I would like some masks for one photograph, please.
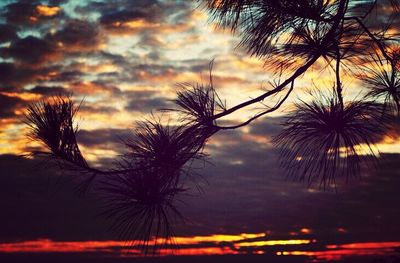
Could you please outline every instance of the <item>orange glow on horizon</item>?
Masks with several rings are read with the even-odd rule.
[[[265,237],[265,233],[259,234],[217,235],[185,237],[179,237],[175,238],[173,243],[169,243],[170,248],[159,248],[152,256],[193,256],[216,255],[255,254],[267,254],[271,252],[258,249],[256,247],[263,246],[300,245],[315,244],[317,240],[273,240],[247,241],[250,239]],[[135,241],[118,241],[114,240],[94,241],[55,241],[48,239],[35,240],[0,244],[0,253],[19,253],[23,252],[38,253],[101,253],[118,257],[143,257],[147,255],[137,248]],[[343,258],[354,256],[367,256],[388,255],[394,252],[395,248],[400,246],[400,242],[366,242],[364,243],[355,243],[332,245],[326,245],[327,250],[319,251],[312,251],[311,245],[309,251],[305,250],[298,250],[280,251],[274,252],[269,255],[284,256],[306,256],[311,258],[313,262],[324,261],[332,261],[343,260]],[[160,244],[165,239],[157,239],[154,244]],[[179,245],[185,245],[185,247],[179,247]],[[229,243],[222,245],[221,242]],[[240,248],[251,248],[243,250]]]
[[[172,249],[161,249],[157,250],[157,254],[162,255],[171,255],[171,251],[173,255],[208,255],[231,254],[236,254],[240,253],[240,248],[245,247],[271,246],[280,245],[289,245],[308,244],[316,241],[306,240],[263,240],[252,241],[252,240],[266,237],[266,233],[257,233],[253,234],[245,233],[235,235],[228,235],[218,234],[206,236],[176,237],[172,240],[166,240],[162,238],[150,241],[157,245],[168,243]],[[117,241],[113,240],[99,241],[55,241],[48,239],[35,240],[0,244],[0,253],[35,252],[101,252],[105,253],[112,252],[117,252],[122,253],[125,251],[134,254],[140,254],[138,249],[135,249],[135,241]],[[175,246],[185,245],[190,247],[180,248]],[[257,250],[255,253],[260,254],[264,251]],[[221,243],[230,243],[230,245],[226,245],[221,246]],[[205,245],[201,247],[197,246]]]
[[[263,246],[267,246],[286,245],[292,245],[309,244],[313,241],[311,240],[268,240],[264,241],[260,241],[248,242],[238,243],[237,246],[240,247],[244,247]]]
[[[251,239],[263,237],[265,236],[265,233],[251,234],[241,233],[243,234],[235,235],[215,235],[205,236],[183,237],[175,237],[174,240],[177,244],[197,244],[207,242],[213,242],[217,243],[222,242],[231,242],[238,241],[246,239]],[[156,243],[165,243],[165,239],[160,239],[156,241],[158,242]]]

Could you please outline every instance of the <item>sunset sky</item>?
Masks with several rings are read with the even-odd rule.
[[[15,157],[41,147],[26,138],[27,127],[23,122],[23,115],[29,104],[58,95],[72,94],[74,101],[82,103],[76,119],[79,125],[78,142],[83,154],[91,164],[106,167],[125,151],[120,139],[131,135],[136,122],[148,118],[153,114],[173,123],[176,117],[158,109],[176,108],[173,101],[181,83],[209,83],[209,64],[213,61],[212,75],[215,88],[229,108],[245,100],[258,96],[289,75],[292,69],[286,69],[279,80],[280,69],[268,67],[265,60],[250,56],[238,44],[241,38],[228,30],[216,27],[207,10],[196,1],[162,0],[53,0],[0,0],[0,168],[0,185],[6,186],[0,193],[0,203],[6,216],[0,217],[0,242],[43,240],[76,241],[115,240],[119,238],[107,229],[107,222],[98,216],[101,206],[95,196],[79,198],[70,183],[53,168],[41,168],[32,160]],[[323,244],[400,241],[399,185],[400,136],[398,129],[390,130],[377,144],[382,162],[378,169],[364,172],[360,178],[352,178],[347,182],[340,182],[336,189],[323,189],[286,179],[278,164],[276,151],[270,141],[282,128],[280,124],[297,99],[309,100],[309,90],[321,89],[329,92],[334,83],[334,74],[322,59],[297,81],[294,92],[280,110],[243,128],[219,133],[211,138],[205,149],[209,156],[208,161],[194,185],[201,185],[203,192],[194,190],[182,201],[181,210],[187,221],[177,226],[176,234],[183,237],[252,234],[258,240],[306,240],[310,243],[322,240]],[[362,83],[347,71],[343,77],[346,99],[361,97],[364,91]],[[222,120],[231,123],[240,123],[258,112],[264,105],[260,104],[237,112]],[[263,103],[272,106],[281,95]],[[0,252],[6,247],[0,243]],[[212,238],[208,242],[220,242]],[[232,242],[228,236],[226,242]]]

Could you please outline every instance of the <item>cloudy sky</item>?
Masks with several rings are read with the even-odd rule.
[[[0,202],[9,216],[0,218],[0,241],[31,240],[42,238],[65,240],[114,239],[119,238],[107,230],[107,223],[97,217],[99,205],[94,196],[80,200],[66,181],[54,170],[42,169],[32,161],[15,157],[41,146],[26,139],[26,127],[22,121],[27,105],[55,95],[70,94],[76,102],[83,101],[77,119],[79,126],[78,142],[85,157],[94,165],[107,165],[125,151],[119,139],[129,136],[138,121],[149,117],[153,114],[174,121],[174,117],[157,110],[175,107],[173,100],[181,83],[207,83],[209,79],[209,64],[213,61],[213,79],[215,87],[228,108],[262,93],[290,73],[290,68],[279,77],[280,70],[266,66],[266,61],[251,57],[238,45],[240,39],[229,31],[216,27],[206,10],[196,1],[162,0],[117,0],[111,1],[51,0],[1,0],[0,5],[0,141],[1,184],[6,186]],[[334,189],[309,188],[304,183],[287,180],[278,165],[276,152],[270,139],[280,131],[282,118],[299,98],[308,99],[308,91],[316,88],[329,90],[333,84],[333,73],[321,59],[296,84],[296,89],[287,102],[280,110],[241,129],[219,133],[211,139],[206,148],[210,163],[199,172],[201,176],[196,183],[202,187],[203,192],[194,191],[186,198],[180,207],[188,221],[177,226],[177,234],[183,236],[197,236],[218,234],[271,233],[280,238],[304,234],[329,242],[394,240],[400,236],[398,202],[400,138],[397,130],[390,130],[377,145],[382,157],[382,163],[377,170],[363,173],[362,177],[338,184],[337,194]],[[360,96],[362,84],[347,73],[344,77],[346,99]],[[261,104],[226,117],[225,122],[238,123],[259,111]],[[274,105],[279,96],[266,104]]]

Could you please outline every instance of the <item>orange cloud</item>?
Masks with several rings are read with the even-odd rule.
[[[94,95],[103,94],[112,95],[119,92],[119,89],[113,86],[103,86],[103,85],[91,82],[83,81],[84,82],[80,82],[72,83],[69,87],[70,91],[76,94]]]
[[[39,15],[44,16],[50,17],[53,16],[57,15],[61,10],[61,8],[56,6],[49,6],[43,5],[39,5],[37,6],[36,7],[36,11]]]

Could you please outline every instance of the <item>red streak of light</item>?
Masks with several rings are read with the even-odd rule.
[[[84,241],[62,242],[54,241],[47,239],[40,239],[42,240],[29,241],[25,241],[13,243],[8,243],[0,244],[0,252],[10,253],[25,252],[111,252],[113,251],[112,247],[124,247],[127,243],[123,241]]]
[[[400,247],[400,242],[367,242],[365,243],[354,243],[339,245],[327,245],[326,248],[331,249],[339,249],[337,248],[344,249],[376,249],[387,248]]]
[[[323,261],[337,261],[341,260],[346,257],[353,256],[365,256],[372,255],[376,256],[381,255],[385,255],[394,251],[390,247],[385,249],[346,249],[326,251],[290,251],[278,252],[277,255],[305,256],[314,257],[314,262]]]
[[[47,239],[40,239],[42,240],[15,242],[16,243],[6,243],[0,244],[0,253],[36,252],[37,253],[66,252],[78,252],[82,253],[89,252],[96,252],[112,254],[122,257],[144,256],[142,252],[138,249],[132,248],[126,248],[133,243],[122,241],[54,241]],[[300,240],[305,242],[299,242],[299,240],[284,240],[247,241],[241,242],[231,236],[211,236],[209,237],[185,237],[186,245],[196,245],[200,244],[205,240],[210,243],[213,238],[213,244],[202,247],[190,247],[167,249],[160,249],[155,253],[159,256],[184,255],[192,256],[203,255],[221,255],[247,253],[244,251],[240,251],[238,247],[246,246],[253,247],[269,245],[283,245],[310,244],[309,240]],[[400,242],[367,242],[363,243],[355,243],[336,245],[326,245],[327,251],[288,251],[278,252],[277,255],[307,256],[312,257],[314,261],[328,261],[341,260],[345,257],[352,256],[385,255],[393,252],[395,247],[400,247]],[[225,238],[235,241],[232,246],[220,246],[220,242]],[[265,251],[255,249],[254,254],[260,254]],[[246,237],[243,234],[239,236],[243,239]],[[188,242],[192,238],[193,243]]]
[[[170,250],[171,249],[161,249],[157,250],[156,254],[152,254],[150,255],[151,257],[158,256],[189,256],[212,255],[222,255],[235,254],[239,254],[239,252],[228,247],[202,247],[198,248],[182,248]],[[122,257],[127,257],[131,256],[133,257],[137,257],[137,254],[133,253],[130,249],[121,249],[120,252]]]
[[[234,254],[240,253],[239,248],[246,247],[270,246],[281,245],[289,245],[308,244],[315,241],[307,240],[275,240],[253,241],[243,241],[249,238],[261,237],[265,235],[257,234],[241,234],[236,236],[232,235],[217,235],[207,236],[181,237],[176,237],[177,244],[181,245],[183,244],[191,246],[207,243],[213,243],[204,247],[192,247],[165,249],[158,249],[156,254],[161,256],[172,255],[211,255]],[[41,240],[14,242],[16,243],[6,243],[0,244],[0,253],[8,253],[31,252],[41,253],[62,252],[90,252],[117,253],[123,256],[134,256],[143,255],[139,249],[131,248],[126,247],[135,243],[130,242],[120,241],[53,241],[49,239],[39,239]],[[221,241],[231,243],[232,246],[220,245]],[[256,250],[254,254],[260,254],[264,251]],[[156,244],[161,244],[159,239]]]

